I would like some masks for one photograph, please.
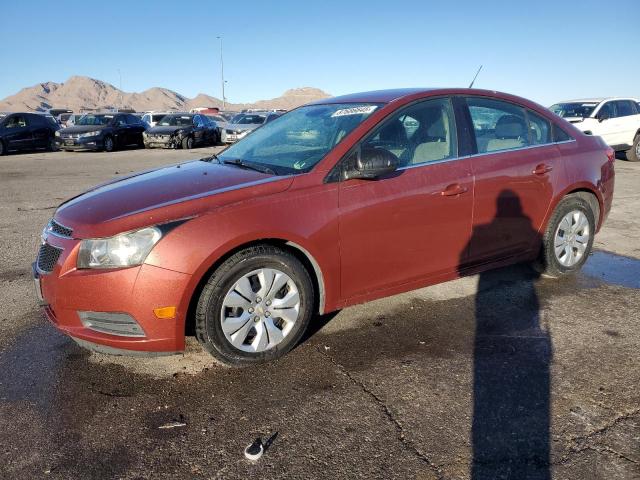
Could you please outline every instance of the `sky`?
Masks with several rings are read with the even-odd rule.
[[[278,0],[206,1],[49,1],[2,2],[0,18],[0,99],[31,85],[47,81],[63,82],[75,74],[101,79],[131,93],[159,85],[192,98],[201,92],[221,98],[220,40],[222,36],[227,101],[237,103],[277,97],[290,88],[312,86],[334,95],[387,88],[410,87],[467,87],[480,64],[484,66],[474,87],[510,92],[547,105],[563,99],[597,96],[640,96],[640,65],[637,54],[640,43],[640,29],[634,19],[640,18],[640,0],[520,1],[462,0],[418,1]]]

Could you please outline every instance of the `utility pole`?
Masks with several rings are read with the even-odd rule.
[[[224,111],[226,107],[225,86],[224,74],[223,53],[223,40],[222,36],[217,36],[216,38],[220,40],[220,60],[221,76],[222,98],[222,108]]]
[[[120,89],[119,98],[119,103],[118,110],[119,112],[122,108],[122,84],[122,80],[121,71],[122,70],[118,69],[119,79],[119,91]]]

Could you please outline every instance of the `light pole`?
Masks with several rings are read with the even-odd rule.
[[[222,103],[223,111],[226,107],[225,88],[224,72],[223,55],[223,40],[222,36],[217,36],[216,38],[220,40],[220,61],[221,75],[222,97]]]

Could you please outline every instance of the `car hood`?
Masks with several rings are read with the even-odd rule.
[[[225,128],[232,130],[241,131],[248,131],[253,130],[262,125],[260,124],[227,124]]]
[[[73,229],[73,237],[78,238],[90,238],[103,237],[142,227],[195,216],[207,213],[220,207],[256,196],[263,196],[288,189],[293,177],[280,177],[227,165],[201,161],[192,161],[144,172],[98,186],[63,203],[57,210],[54,217],[60,223]]]
[[[89,125],[83,126],[85,125],[77,126],[76,125],[61,129],[60,132],[62,134],[76,134],[102,130],[108,127],[108,125],[98,126],[93,125]]]
[[[172,134],[179,130],[189,130],[192,128],[189,126],[155,126],[155,127],[148,129],[146,133],[153,134],[160,134],[164,135],[168,134]]]

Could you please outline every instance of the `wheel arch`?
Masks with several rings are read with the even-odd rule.
[[[555,200],[550,206],[545,219],[540,229],[541,234],[546,230],[549,220],[560,202],[565,198],[570,195],[578,196],[588,202],[592,208],[597,223],[596,228],[596,232],[598,232],[603,223],[604,204],[604,200],[596,188],[589,185],[576,185],[567,189],[557,196]]]
[[[200,277],[190,296],[189,304],[185,320],[185,333],[189,335],[193,334],[195,325],[195,312],[200,294],[210,275],[223,263],[230,257],[239,251],[253,246],[266,244],[269,245],[277,246],[294,254],[303,264],[307,270],[311,278],[316,294],[314,300],[314,312],[319,313],[321,316],[325,311],[325,282],[323,273],[319,264],[309,250],[295,242],[281,238],[262,238],[240,244],[235,246],[219,257],[212,263]]]

